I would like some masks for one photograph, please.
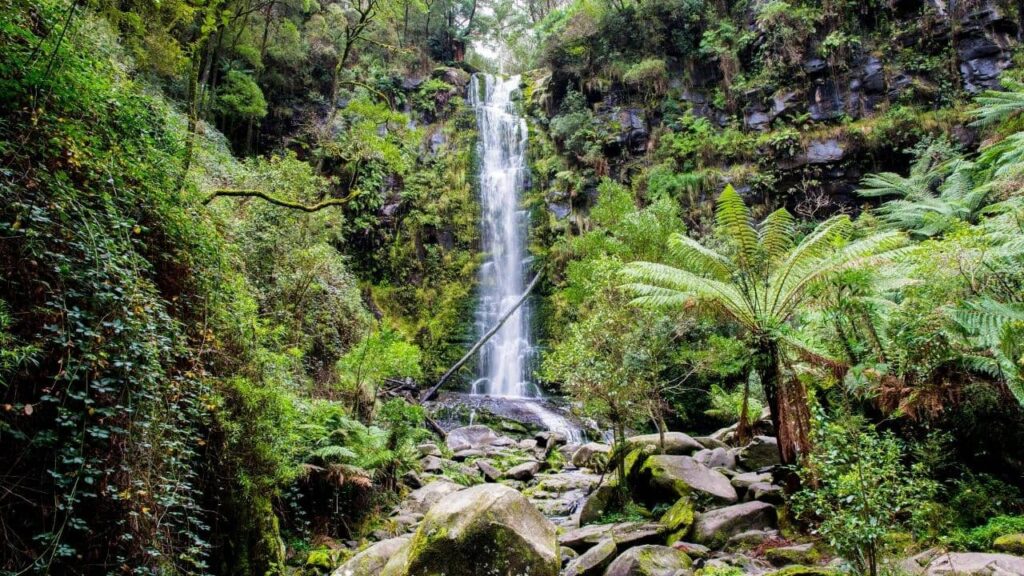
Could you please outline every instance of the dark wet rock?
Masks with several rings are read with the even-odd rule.
[[[803,112],[803,102],[800,91],[784,91],[776,93],[772,98],[771,113],[773,117],[780,117],[787,118],[799,114]]]
[[[571,206],[567,203],[553,202],[549,202],[547,205],[549,212],[558,220],[564,219],[570,215],[572,210]]]
[[[779,465],[779,458],[777,438],[769,436],[755,436],[749,444],[742,448],[738,455],[739,464],[745,469],[754,471],[771,466]]]
[[[529,574],[533,576],[557,576],[561,565],[554,526],[521,494],[512,488],[498,484],[481,484],[457,493],[441,501],[429,510],[413,538],[407,564],[407,576],[431,576],[442,573],[448,576],[476,576],[480,574]]]
[[[604,569],[614,558],[618,550],[615,540],[609,537],[602,540],[569,563],[562,576],[597,576],[603,573]]]
[[[777,517],[775,507],[767,503],[755,501],[707,511],[699,514],[694,524],[692,537],[695,542],[715,548],[721,546],[733,535],[749,530],[775,528]]]
[[[823,58],[817,57],[813,57],[806,60],[803,64],[803,69],[807,74],[812,75],[820,73],[826,70],[827,66],[827,62]]]
[[[401,479],[402,483],[411,488],[416,489],[423,487],[425,485],[424,482],[417,473],[413,471],[409,471],[402,475]]]
[[[557,431],[545,431],[537,433],[534,437],[537,442],[537,445],[541,447],[545,447],[561,445],[567,443],[568,439],[565,433]]]
[[[617,557],[609,566],[605,572],[605,576],[676,576],[679,572],[688,570],[692,565],[692,560],[684,553],[671,547],[652,545],[647,545],[630,548]]]
[[[833,120],[841,117],[845,113],[844,102],[839,88],[834,80],[828,79],[823,80],[819,80],[813,88],[811,100],[808,109],[812,120],[819,121]]]
[[[701,464],[689,456],[673,455],[657,455],[648,457],[638,472],[639,486],[648,486],[651,490],[643,495],[652,500],[675,502],[678,498],[691,496],[708,499],[722,503],[731,503],[737,501],[738,497],[735,489],[724,475]]]

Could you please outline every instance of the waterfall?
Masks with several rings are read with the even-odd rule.
[[[528,213],[520,207],[521,193],[525,186],[527,169],[525,153],[528,135],[525,119],[520,116],[511,98],[519,85],[519,76],[503,79],[489,75],[475,74],[470,85],[469,99],[476,111],[479,130],[480,184],[480,199],[482,207],[482,244],[488,258],[479,271],[479,302],[476,312],[476,327],[481,334],[496,324],[503,313],[516,303],[524,290],[528,258],[526,245],[529,223]],[[530,336],[530,304],[526,301],[481,349],[479,377],[474,384],[472,392],[504,397],[530,398],[539,396],[537,388],[531,381],[530,374],[534,350]]]
[[[497,323],[503,314],[517,302],[525,289],[529,258],[526,247],[529,228],[529,213],[519,205],[527,180],[526,148],[528,137],[526,121],[518,112],[512,98],[520,83],[519,75],[504,79],[490,75],[475,74],[470,84],[469,101],[476,111],[479,134],[479,184],[482,209],[482,245],[487,258],[479,271],[479,300],[475,318],[478,334],[482,335]],[[481,348],[478,377],[473,384],[472,393],[499,397],[532,413],[550,430],[565,433],[571,442],[578,442],[583,438],[581,428],[542,401],[540,392],[531,376],[535,351],[530,332],[530,304],[527,300]]]

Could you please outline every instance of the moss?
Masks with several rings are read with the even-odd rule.
[[[791,547],[780,547],[766,550],[765,555],[766,559],[773,564],[777,565],[794,564],[814,564],[821,560],[821,553],[816,549],[812,547],[807,550]]]
[[[311,551],[308,555],[304,564],[302,572],[303,576],[315,576],[329,573],[338,564],[339,552],[337,551],[324,548]]]
[[[768,574],[765,576],[839,576],[840,573],[834,570],[820,567],[796,565],[794,566],[788,566],[780,570]]]
[[[993,549],[1002,552],[1018,555],[1024,555],[1024,533],[1018,533],[1001,536],[995,539],[993,543]]]
[[[695,520],[694,505],[691,499],[687,497],[682,497],[661,517],[661,523],[665,525],[670,534],[667,541],[669,545],[686,538]]]

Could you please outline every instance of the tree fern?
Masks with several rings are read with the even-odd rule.
[[[989,90],[984,92],[975,99],[979,106],[971,113],[977,119],[970,125],[979,127],[995,124],[1024,111],[1024,84],[1007,79],[1003,79],[1002,84],[1006,91]]]

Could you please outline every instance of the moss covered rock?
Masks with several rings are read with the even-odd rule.
[[[775,566],[782,566],[792,564],[813,564],[818,562],[822,556],[811,543],[797,545],[772,548],[765,551],[765,558]]]
[[[369,547],[357,554],[333,572],[333,576],[378,576],[393,557],[409,545],[411,539],[408,535],[396,538],[381,541]]]
[[[1002,552],[1018,555],[1024,555],[1024,534],[1019,533],[1001,536],[995,539],[993,543],[993,549]]]
[[[413,538],[405,568],[406,576],[475,576],[481,574],[498,576],[528,574],[532,576],[558,576],[560,564],[555,528],[521,493],[504,485],[483,484],[455,493],[430,509]]]
[[[649,499],[674,501],[680,497],[692,496],[711,501],[728,504],[736,502],[738,498],[736,490],[724,475],[701,464],[689,456],[673,455],[655,455],[647,458],[639,471],[640,487],[645,485],[650,490],[642,495]]]
[[[665,432],[664,437],[664,451],[661,444],[662,437],[658,433],[634,436],[626,439],[626,443],[632,448],[649,448],[653,454],[690,455],[705,448],[702,445],[687,434],[680,432]]]
[[[840,576],[840,573],[834,570],[822,567],[794,565],[789,566],[766,575],[767,576]]]
[[[683,497],[678,500],[670,509],[663,514],[660,521],[666,528],[669,533],[668,542],[670,545],[686,538],[690,531],[695,519],[695,514],[693,502],[687,497]]]
[[[688,569],[693,565],[691,560],[684,552],[665,546],[646,545],[630,548],[616,558],[608,567],[603,576],[674,576],[679,571]]]

